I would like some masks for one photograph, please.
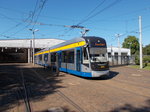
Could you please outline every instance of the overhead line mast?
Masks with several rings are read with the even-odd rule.
[[[140,47],[140,69],[144,68],[143,67],[143,60],[142,57],[143,59],[142,50],[142,18],[143,17],[139,16],[139,33]]]

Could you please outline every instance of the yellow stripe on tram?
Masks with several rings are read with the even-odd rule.
[[[57,48],[45,51],[38,53],[34,54],[36,55],[34,56],[39,55],[51,52],[56,52],[62,50],[64,50],[77,47],[83,46],[87,43],[84,41],[80,41],[82,42],[79,42],[71,44]]]

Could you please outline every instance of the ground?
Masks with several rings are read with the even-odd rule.
[[[50,72],[50,70],[37,65],[34,66],[30,64],[0,64],[0,107],[0,112],[21,112],[25,111],[28,103],[23,103],[29,101],[30,107],[32,112],[46,112],[48,109],[53,108],[61,107],[65,112],[150,112],[150,71],[146,70],[142,70],[128,67],[129,66],[114,67],[110,68],[110,76],[101,78],[92,79],[79,77],[65,73],[61,72],[58,77],[55,73]],[[26,87],[26,91],[22,88]],[[28,100],[25,99],[27,95]]]

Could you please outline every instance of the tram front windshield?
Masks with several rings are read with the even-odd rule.
[[[97,62],[95,63],[103,62],[107,62],[107,49],[105,48],[90,48],[90,57],[91,63],[95,62],[93,63]]]

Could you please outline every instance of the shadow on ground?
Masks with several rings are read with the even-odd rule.
[[[52,94],[57,91],[58,88],[64,88],[63,86],[59,86],[58,83],[62,83],[61,82],[60,78],[59,80],[55,73],[51,73],[49,69],[45,69],[37,67],[38,68],[27,68],[22,65],[23,66],[17,65],[12,65],[14,64],[8,65],[2,65],[1,63],[0,68],[0,112],[6,111],[16,105],[17,105],[20,105],[19,101],[21,100],[23,101],[25,97],[25,95],[27,92],[27,96],[30,100],[34,101],[38,101],[42,99],[46,96],[50,94]],[[25,91],[23,88],[25,86],[26,88],[26,93]],[[23,82],[24,80],[25,84],[24,86]],[[14,104],[16,104],[15,105],[11,105]]]
[[[99,78],[103,80],[108,80],[116,77],[119,73],[119,72],[114,71],[110,71],[108,76],[103,76]]]
[[[90,78],[92,77],[89,78],[81,77],[89,80],[109,80],[115,78],[119,73],[120,72],[111,71],[110,70],[109,75],[104,75],[100,77],[96,77]]]
[[[124,106],[116,108],[110,111],[111,112],[150,112],[150,99],[146,101],[146,106],[139,107],[135,107],[130,104],[125,104]]]

